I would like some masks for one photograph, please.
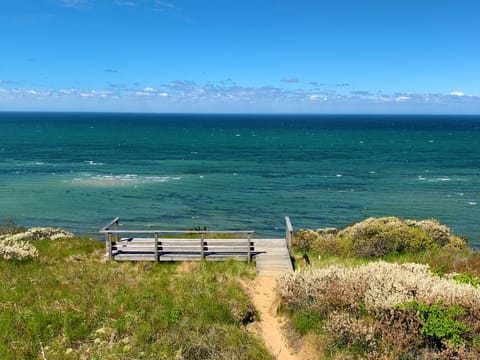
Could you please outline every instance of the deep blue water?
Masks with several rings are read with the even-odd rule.
[[[480,247],[480,116],[407,116],[183,115],[0,113],[0,219],[12,219],[23,225],[48,225],[64,227],[78,233],[91,235],[112,218],[119,215],[126,226],[185,229],[200,226],[212,229],[253,229],[264,235],[282,235],[284,215],[289,215],[295,228],[341,227],[367,217],[392,215],[418,219],[434,217],[470,239],[470,243]]]

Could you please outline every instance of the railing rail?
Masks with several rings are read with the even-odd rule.
[[[153,235],[154,243],[153,253],[157,262],[159,258],[159,251],[158,247],[160,238],[159,237],[163,234],[169,235],[174,234],[179,235],[183,234],[192,235],[197,235],[199,236],[188,240],[199,240],[201,258],[205,259],[205,242],[213,235],[220,235],[224,234],[229,235],[238,235],[242,237],[229,239],[227,240],[238,241],[236,242],[245,240],[247,246],[246,251],[249,263],[251,261],[252,253],[251,251],[252,237],[255,231],[251,230],[243,231],[219,231],[197,230],[120,230],[119,225],[119,217],[117,217],[111,221],[98,232],[105,234],[106,240],[106,252],[107,260],[112,260],[114,255],[113,252],[113,246],[114,244],[113,237],[115,237],[115,242],[120,242],[120,234],[139,234]],[[176,239],[174,237],[167,239]]]
[[[117,227],[120,219],[119,217],[116,217],[109,223],[103,227],[100,231],[101,232],[105,232],[110,231],[110,228],[114,225],[115,225],[116,223]]]

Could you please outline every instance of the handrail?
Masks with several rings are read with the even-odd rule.
[[[252,234],[256,232],[252,230],[244,231],[196,231],[174,230],[115,230],[103,229],[98,232],[103,233],[109,233],[114,234],[121,233],[149,234],[153,234],[157,233],[159,234],[163,233],[168,234],[177,234],[175,233],[182,234]]]
[[[117,217],[115,218],[109,223],[100,230],[100,233],[109,231],[109,228],[113,225],[117,223],[120,219],[121,218]]]

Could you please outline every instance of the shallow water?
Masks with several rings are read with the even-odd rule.
[[[283,217],[289,214],[295,228],[341,227],[369,216],[393,215],[417,219],[435,217],[469,239],[471,244],[480,245],[479,215],[480,189],[480,117],[386,116],[278,116],[91,114],[0,113],[0,219],[13,219],[20,224],[61,226],[78,233],[91,235],[112,218],[120,215],[125,226],[186,229],[198,226],[214,229],[253,229],[264,235],[281,235],[284,227]]]

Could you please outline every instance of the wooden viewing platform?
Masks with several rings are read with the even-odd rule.
[[[214,261],[223,261],[231,258],[242,261],[256,261],[257,274],[270,275],[292,271],[293,269],[290,257],[290,249],[293,230],[289,217],[285,217],[286,227],[286,233],[285,238],[277,239],[256,239],[254,231],[206,231],[158,230],[120,230],[120,219],[117,217],[99,231],[106,236],[106,252],[105,256],[106,260],[129,261],[197,261],[201,260]]]

